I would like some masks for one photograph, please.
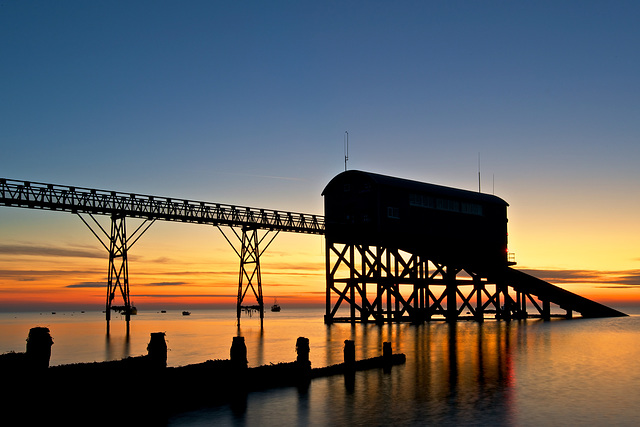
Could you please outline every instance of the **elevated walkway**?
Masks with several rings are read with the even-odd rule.
[[[324,217],[319,215],[265,209],[147,195],[111,191],[0,178],[0,206],[69,212],[77,214],[99,215],[172,221],[220,226],[227,226],[322,235],[324,231]]]
[[[105,312],[109,332],[110,311],[116,307],[125,314],[128,332],[130,316],[134,309],[130,301],[127,252],[156,220],[211,225],[218,228],[240,258],[240,276],[238,288],[237,313],[239,321],[245,295],[250,288],[256,299],[257,304],[246,308],[259,308],[261,321],[263,317],[263,301],[261,285],[259,258],[280,231],[319,235],[325,235],[324,217],[318,215],[173,198],[51,184],[0,178],[0,206],[67,212],[77,215],[92,232],[109,254],[109,269],[107,281],[107,300]],[[221,225],[230,227],[242,246],[238,250],[222,230]],[[143,221],[133,233],[127,233],[126,218],[137,218]],[[111,217],[111,228],[109,233],[93,216],[102,215]],[[114,306],[112,302],[118,290],[123,298],[123,306]],[[264,247],[262,243],[266,236],[271,232],[275,233]],[[88,216],[94,223],[88,222],[82,215]],[[242,229],[239,234],[234,228]],[[264,234],[258,237],[258,231]]]

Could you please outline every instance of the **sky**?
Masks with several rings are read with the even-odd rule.
[[[509,202],[509,251],[516,253],[516,267],[579,294],[616,307],[640,303],[640,79],[640,3],[633,1],[159,1],[7,1],[0,3],[0,177],[23,180],[319,214],[323,214],[322,190],[332,177],[344,170],[345,131],[349,136],[349,168],[471,190],[494,194]],[[104,307],[107,253],[83,222],[71,214],[0,207],[0,310]],[[216,227],[156,222],[128,253],[132,301],[140,307],[234,305],[237,291],[239,259]],[[261,258],[265,303],[275,298],[283,305],[322,303],[324,292],[324,250],[322,237],[280,233]]]

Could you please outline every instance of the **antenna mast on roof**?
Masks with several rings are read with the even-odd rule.
[[[345,163],[345,171],[347,171],[348,153],[348,148],[349,150],[348,143],[349,145],[348,138],[348,131],[345,131],[344,151]]]
[[[480,194],[481,190],[481,183],[480,166],[480,153],[478,153],[478,191]]]

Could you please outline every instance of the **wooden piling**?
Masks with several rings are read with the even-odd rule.
[[[244,337],[240,336],[237,336],[233,338],[232,345],[230,351],[230,358],[232,365],[235,369],[246,369],[248,365],[247,354],[247,350]]]
[[[309,343],[309,339],[304,337],[298,337],[296,342],[297,362],[302,366],[310,365],[309,356],[310,350]]]
[[[297,372],[295,375],[297,376],[297,386],[301,391],[306,389],[310,383],[311,377],[311,363],[309,359],[310,348],[309,343],[309,339],[305,337],[298,337],[296,343],[297,358],[295,363]]]
[[[167,365],[167,347],[165,339],[165,332],[156,332],[150,334],[150,341],[147,347],[149,361],[151,366],[161,368],[165,368]]]
[[[392,358],[393,356],[391,342],[383,342],[383,361],[385,366],[391,366],[392,362]]]
[[[355,355],[355,344],[353,340],[344,340],[344,361],[345,369],[350,370],[355,369],[355,364],[356,360]]]
[[[32,369],[47,369],[49,365],[51,353],[51,346],[54,344],[48,328],[44,327],[35,327],[30,329],[27,340],[26,351],[26,357],[28,363]]]

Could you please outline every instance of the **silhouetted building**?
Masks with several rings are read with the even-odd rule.
[[[418,253],[429,259],[450,264],[474,265],[507,264],[507,202],[496,196],[355,170],[351,170],[339,174],[330,181],[323,191],[327,240],[338,243],[355,243],[367,245],[398,248],[413,253]]]
[[[585,317],[625,316],[620,312],[509,267],[515,264],[507,250],[507,202],[496,196],[360,171],[353,170],[341,173],[332,179],[322,192],[325,200],[326,272],[326,307],[325,322],[409,322],[419,323],[437,318],[453,321],[463,318],[472,318],[481,322],[486,315],[502,319],[517,319],[535,316],[549,319],[552,315],[550,303],[557,304],[566,317],[572,317],[575,310]]]

